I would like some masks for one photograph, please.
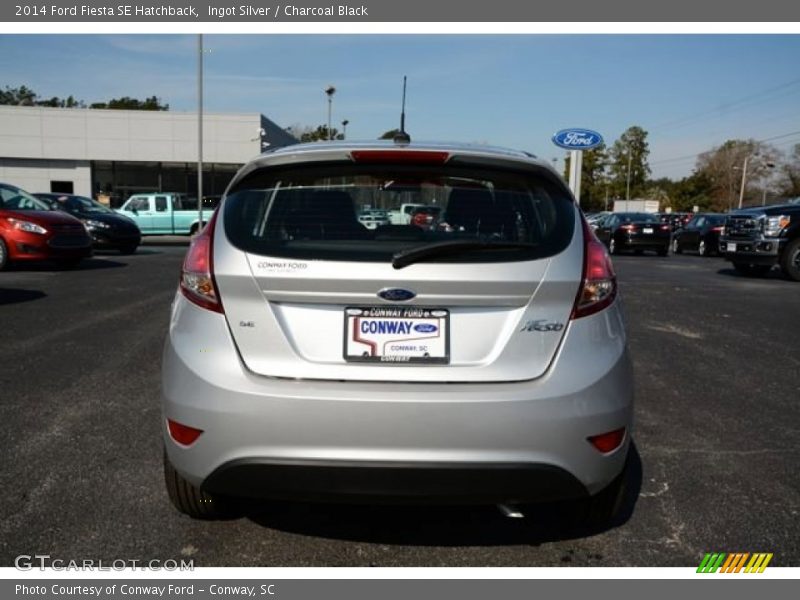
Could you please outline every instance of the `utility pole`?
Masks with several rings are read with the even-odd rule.
[[[750,156],[748,154],[744,160],[742,171],[742,175],[738,206],[739,210],[742,208],[744,192],[745,190],[746,180],[748,164]]]
[[[202,195],[203,147],[203,34],[198,34],[198,133],[197,190],[198,224],[197,231],[199,232],[202,227],[203,220],[202,201]]]

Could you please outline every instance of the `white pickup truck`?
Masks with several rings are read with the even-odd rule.
[[[388,215],[390,224],[399,225],[407,225],[411,223],[412,214],[416,209],[425,207],[425,204],[411,203],[403,203],[398,210],[389,211]]]

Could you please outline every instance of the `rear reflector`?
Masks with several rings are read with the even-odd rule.
[[[601,453],[606,454],[616,450],[622,443],[625,437],[625,427],[606,433],[587,438],[590,443]]]
[[[450,156],[449,152],[416,150],[355,150],[350,153],[353,161],[361,163],[404,163],[427,164],[442,164],[446,162]]]
[[[182,445],[189,446],[195,442],[203,432],[202,430],[187,426],[167,418],[168,429],[169,433],[173,440]]]
[[[581,218],[583,228],[584,250],[583,278],[580,286],[571,318],[576,319],[594,314],[609,306],[615,298],[617,286],[616,279],[611,260],[604,244],[598,240],[585,220]]]

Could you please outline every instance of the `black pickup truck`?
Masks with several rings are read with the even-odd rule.
[[[730,214],[727,218],[719,243],[720,254],[726,259],[732,262],[738,272],[748,275],[765,275],[776,263],[788,277],[796,281],[800,281],[800,204],[785,204],[781,205],[743,209]]]

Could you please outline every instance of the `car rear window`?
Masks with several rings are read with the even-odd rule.
[[[660,217],[656,214],[650,213],[621,213],[620,218],[622,222],[629,223],[635,222],[638,223],[646,223],[659,224],[661,221]]]
[[[561,252],[572,239],[574,224],[574,205],[565,187],[551,175],[534,170],[524,171],[456,165],[424,165],[360,164],[347,162],[284,167],[264,167],[249,174],[228,191],[223,210],[226,236],[234,246],[249,253],[290,258],[357,261],[390,261],[395,253],[438,242],[462,240],[515,245],[487,252],[474,250],[435,258],[435,262],[490,262],[544,258]],[[381,218],[378,224],[365,225],[366,216]]]

